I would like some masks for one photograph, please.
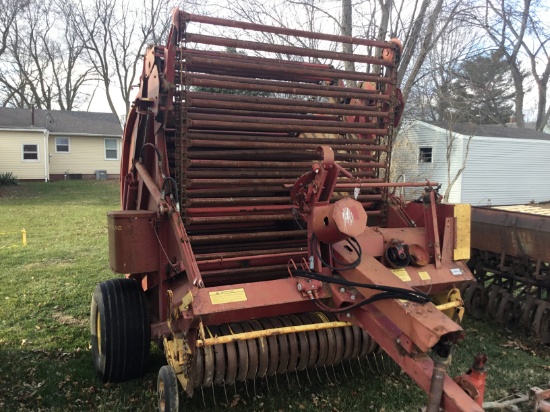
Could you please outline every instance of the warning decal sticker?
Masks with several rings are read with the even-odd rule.
[[[217,304],[221,304],[239,302],[246,301],[247,299],[246,294],[243,288],[235,289],[224,290],[209,292],[209,294],[212,304],[216,305]]]

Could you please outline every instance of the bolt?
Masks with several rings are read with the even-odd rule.
[[[344,289],[343,287],[339,289],[340,293],[344,293],[345,291],[345,287]]]
[[[400,343],[400,339],[398,338],[397,337],[396,341],[399,345]]]
[[[311,288],[314,289],[315,287],[314,283],[313,285],[312,283]]]
[[[301,291],[302,289],[302,284],[300,283],[298,283],[297,286],[298,291]]]
[[[351,318],[351,314],[350,313],[346,313],[346,317],[349,318]]]
[[[356,299],[356,296],[355,295],[351,295],[351,299],[354,300]]]

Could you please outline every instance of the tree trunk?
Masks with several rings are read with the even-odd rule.
[[[341,34],[344,36],[352,36],[353,32],[352,15],[352,4],[351,0],[342,0],[342,17],[340,27],[341,25]],[[353,45],[348,43],[342,43],[342,52],[352,54],[353,52]],[[354,62],[346,61],[345,64],[345,70],[350,71],[355,71],[355,67]]]

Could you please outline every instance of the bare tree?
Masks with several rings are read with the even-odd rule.
[[[472,139],[474,135],[474,130],[471,130],[467,138],[464,156],[462,157],[462,161],[457,171],[453,175],[452,170],[452,162],[453,156],[456,152],[459,139],[453,130],[454,124],[450,121],[447,127],[446,136],[446,156],[447,178],[447,185],[443,197],[443,201],[448,203],[452,188],[462,174],[466,167],[466,163],[468,158],[470,145]]]
[[[80,40],[85,43],[86,54],[90,65],[104,88],[107,101],[113,114],[120,116],[116,107],[116,97],[121,98],[125,105],[125,113],[129,111],[132,85],[136,80],[142,55],[148,43],[162,42],[169,28],[169,0],[143,0],[137,4],[129,0],[96,0],[90,5],[86,2],[79,0],[78,7],[73,16]]]
[[[0,57],[6,51],[10,30],[17,20],[23,11],[29,4],[30,0],[0,0]]]
[[[484,4],[484,9],[482,14],[477,7],[472,14],[472,19],[477,20],[478,24],[483,28],[499,50],[505,55],[511,70],[516,91],[515,102],[516,120],[518,127],[525,128],[524,102],[525,92],[523,82],[525,74],[521,67],[521,63],[519,58],[522,45],[527,31],[531,6],[531,0],[524,0],[520,8],[516,10],[510,9],[510,3],[502,1],[486,0]]]
[[[414,55],[415,51],[413,50],[414,61],[411,67],[411,61],[404,61],[400,67],[398,77],[402,79],[402,88],[404,101],[407,102],[408,97],[413,86],[429,53],[430,53],[443,36],[447,35],[448,30],[452,23],[463,10],[464,5],[459,1],[449,4],[446,10],[443,10],[444,0],[437,0],[437,1],[430,13],[424,30],[419,45],[416,55]],[[405,42],[405,49],[417,46],[416,41],[406,37]],[[405,50],[404,55],[409,51]]]
[[[0,77],[0,86],[3,92],[4,105],[27,107],[31,105],[46,109],[58,108],[64,110],[72,110],[86,99],[81,89],[89,78],[89,70],[83,69],[81,60],[83,45],[75,35],[70,17],[72,10],[70,2],[65,2],[54,0],[46,0],[39,3],[32,2],[32,7],[26,8],[13,23],[11,32],[7,39],[5,64]]]
[[[531,74],[537,87],[538,97],[536,112],[536,122],[535,126],[536,130],[543,131],[544,127],[548,124],[550,117],[550,105],[547,106],[548,89],[550,76],[550,26],[546,24],[537,18],[537,13],[531,13],[529,17],[529,29],[532,38],[531,42],[523,41],[522,46],[529,59],[531,67]]]

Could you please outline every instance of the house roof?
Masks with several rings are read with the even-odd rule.
[[[498,125],[483,125],[471,123],[456,123],[452,125],[451,124],[453,132],[468,136],[480,136],[504,138],[513,138],[537,140],[550,140],[550,134],[545,133],[527,128],[521,128]],[[448,130],[450,125],[447,123],[429,123],[435,126]]]
[[[118,117],[111,113],[104,113],[52,110],[34,109],[34,124],[32,109],[16,108],[8,108],[2,107],[0,110],[0,129],[9,129],[13,128],[28,129],[46,129],[51,133],[66,133],[115,136],[122,134],[122,129]]]

